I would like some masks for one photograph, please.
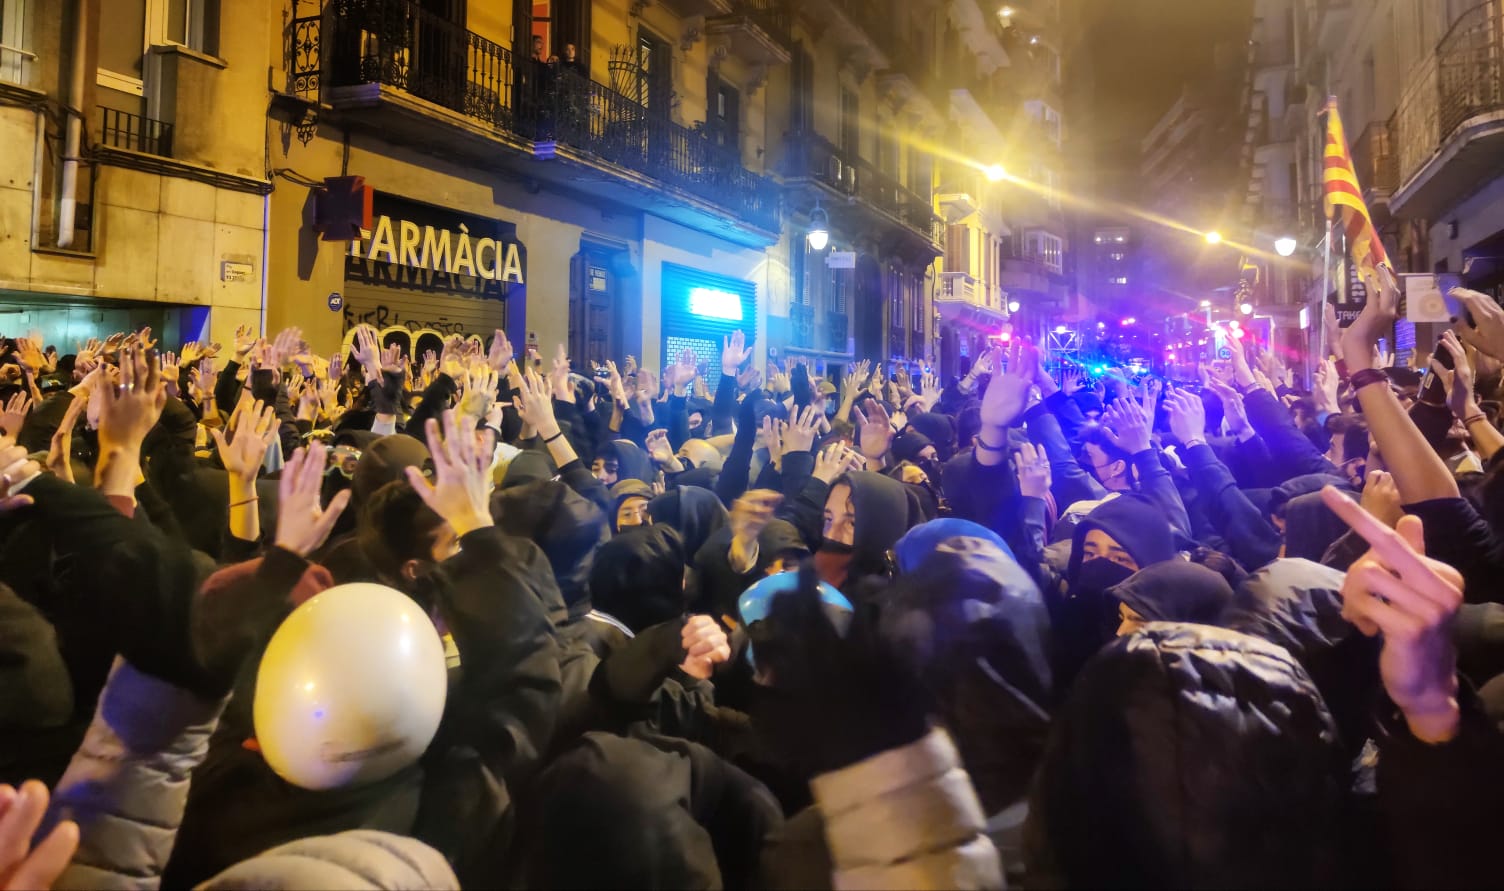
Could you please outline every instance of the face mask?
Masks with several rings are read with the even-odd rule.
[[[1105,558],[1093,558],[1084,561],[1080,566],[1072,588],[1073,596],[1089,593],[1099,594],[1127,579],[1135,571]]]
[[[823,543],[814,556],[816,570],[821,580],[839,589],[847,580],[854,557],[854,546],[828,541]]]

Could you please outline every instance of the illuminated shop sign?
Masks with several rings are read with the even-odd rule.
[[[702,287],[694,287],[689,292],[689,313],[703,318],[740,322],[744,319],[742,300],[741,296],[724,291]]]
[[[456,214],[434,206],[376,194],[372,228],[351,242],[346,264],[347,278],[415,290],[463,292],[483,296],[504,297],[512,287],[525,285],[526,250],[517,239],[515,224],[477,216]]]

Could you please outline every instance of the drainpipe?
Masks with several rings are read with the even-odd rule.
[[[57,246],[62,249],[72,247],[75,237],[77,177],[82,134],[82,109],[84,101],[89,0],[76,0],[76,15],[73,54],[68,95],[67,121],[63,160]]]

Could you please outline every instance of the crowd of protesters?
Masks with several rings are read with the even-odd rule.
[[[1388,366],[1375,347],[1395,318],[1392,285],[1332,339],[1310,392],[1294,389],[1280,356],[1241,349],[1191,382],[1057,371],[1022,337],[945,381],[858,366],[822,379],[806,362],[752,371],[752,346],[737,333],[709,369],[686,352],[660,370],[516,355],[503,333],[412,357],[362,327],[340,356],[313,356],[297,330],[161,351],[147,329],[58,354],[33,336],[4,342],[0,430],[0,887],[891,888],[1314,886],[1454,887],[1497,884],[1490,848],[1504,821],[1504,475],[1499,424],[1504,311],[1482,293],[1455,291],[1468,312],[1440,342],[1430,374]]]

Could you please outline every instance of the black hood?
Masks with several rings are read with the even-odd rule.
[[[682,540],[678,532],[670,527],[656,525],[631,528],[619,534],[598,549],[589,575],[590,593],[594,607],[618,619],[636,633],[647,627],[681,616],[687,607],[684,586],[685,555]]]
[[[1107,645],[1080,674],[1071,697],[1059,714],[1032,793],[1026,839],[1030,876],[1041,887],[1302,887],[1328,884],[1332,877],[1325,859],[1336,846],[1342,756],[1335,743],[1335,728],[1319,692],[1298,662],[1284,649],[1251,636],[1203,625],[1156,623]]]
[[[613,450],[618,459],[618,480],[636,479],[651,484],[654,478],[653,466],[651,460],[644,450],[631,440],[616,439],[608,447]]]
[[[1147,498],[1135,493],[1124,493],[1097,506],[1077,526],[1074,532],[1073,546],[1068,572],[1068,578],[1077,579],[1084,554],[1084,539],[1090,530],[1099,529],[1115,540],[1129,552],[1140,569],[1173,558],[1176,552],[1173,532],[1163,512]]]
[[[1235,594],[1228,582],[1220,573],[1201,565],[1178,560],[1168,560],[1144,568],[1107,592],[1109,596],[1127,605],[1147,621],[1183,622],[1216,625]]]
[[[491,497],[491,512],[498,528],[511,535],[531,540],[543,551],[552,569],[567,609],[567,618],[579,618],[591,610],[591,602],[588,583],[596,549],[611,538],[605,516],[594,504],[559,481],[541,480],[496,491]],[[556,625],[562,624],[560,616],[550,616]]]
[[[901,461],[917,461],[920,452],[926,448],[934,445],[933,441],[927,436],[915,430],[908,430],[895,437],[892,443],[891,449],[894,457]]]
[[[1365,637],[1341,615],[1340,590],[1345,573],[1304,559],[1281,559],[1262,567],[1238,588],[1222,622],[1225,626],[1282,646],[1302,664],[1324,696],[1342,732],[1344,745],[1355,751],[1368,735],[1370,707],[1380,687],[1377,671],[1378,640]]]
[[[692,555],[697,553],[711,535],[728,524],[730,515],[713,491],[695,486],[683,485],[653,499],[647,508],[655,524],[667,525],[678,530],[684,540],[685,553]]]
[[[558,471],[550,455],[546,452],[535,450],[526,450],[516,455],[508,464],[501,484],[502,490],[537,482],[550,480],[557,476]]]
[[[714,492],[719,478],[719,472],[710,467],[701,466],[692,468],[672,477],[672,484],[679,488],[692,487],[699,488]]]
[[[882,626],[920,666],[941,718],[955,739],[987,813],[994,813],[1023,798],[1042,751],[1048,731],[1053,685],[1050,659],[1050,620],[1040,590],[1026,571],[1000,545],[980,537],[961,536],[944,539],[915,570],[899,578],[881,598]]]
[[[364,446],[351,479],[351,502],[357,509],[377,490],[390,482],[405,478],[405,469],[410,466],[423,467],[430,459],[429,451],[422,441],[406,434],[394,434],[376,438]]]
[[[955,421],[951,416],[937,412],[924,412],[909,417],[909,427],[929,440],[935,447],[939,458],[942,462],[947,461],[955,454],[957,437]]]
[[[1319,562],[1329,547],[1349,529],[1348,525],[1326,506],[1319,490],[1296,496],[1285,502],[1285,556],[1291,558],[1301,558]],[[1344,486],[1343,491],[1352,492]]]
[[[909,528],[922,521],[917,500],[901,482],[876,472],[859,471],[848,474],[836,481],[838,486],[843,481],[851,486],[853,507],[855,515],[853,548],[855,552],[853,568],[858,574],[876,574],[884,571],[887,553]]]
[[[1324,473],[1314,473],[1294,477],[1271,489],[1267,505],[1268,513],[1273,514],[1291,500],[1306,494],[1317,493],[1327,484],[1349,492],[1353,491],[1350,482],[1343,477]]]

